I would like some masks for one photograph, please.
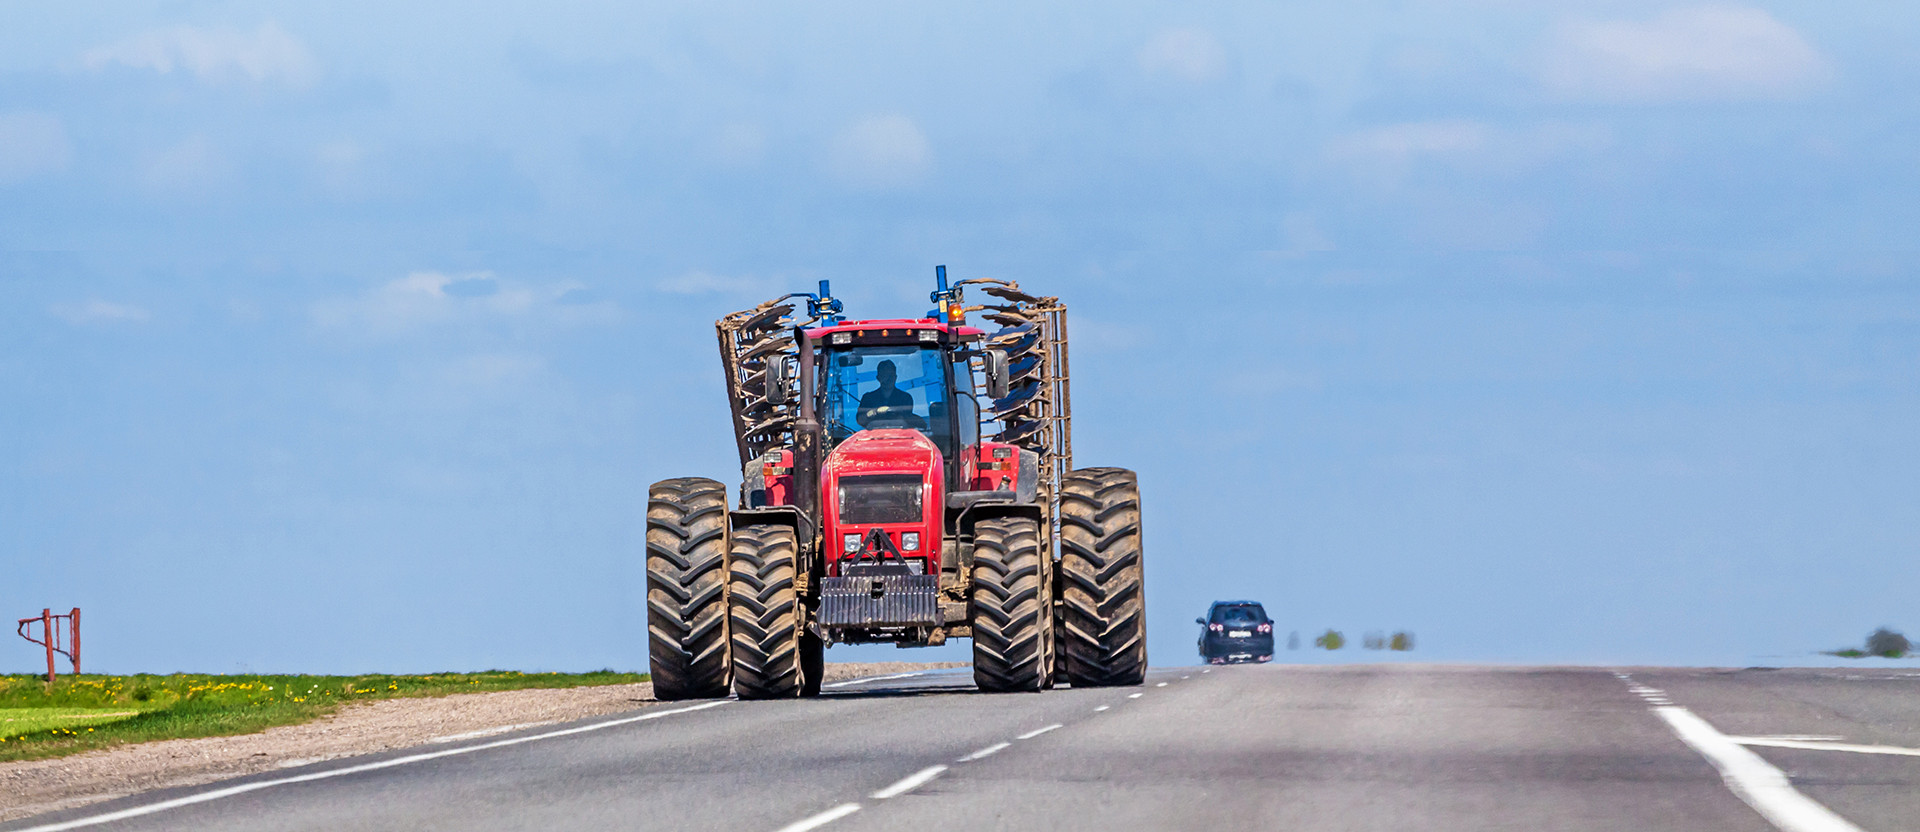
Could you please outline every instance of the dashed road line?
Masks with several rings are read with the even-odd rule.
[[[1094,709],[1094,712],[1101,712],[1109,710],[1110,706],[1106,705],[1100,705]]]
[[[1166,682],[1160,682],[1155,685],[1155,687],[1165,687],[1169,684]]]
[[[1141,693],[1135,693],[1128,695],[1127,699],[1137,699],[1142,697],[1144,695]]]
[[[807,832],[859,811],[862,807],[856,803],[848,803],[840,805],[781,828],[778,832]]]
[[[418,754],[306,774],[242,784],[88,817],[27,828],[17,832],[57,832],[139,817],[186,806],[212,801],[282,785],[310,782],[448,757],[553,738],[578,734],[726,705],[731,700],[718,700],[686,707],[644,713],[639,715],[537,734]]]
[[[949,769],[946,765],[936,765],[921,770],[871,795],[872,798],[881,800],[888,799],[904,794],[932,780]]]
[[[1016,740],[1025,740],[1032,739],[1039,736],[1062,727],[1062,725],[1057,723],[1016,736]]]
[[[971,753],[958,759],[957,762],[969,762],[979,760],[996,753],[1010,746],[1011,742],[1001,742],[995,744]]]

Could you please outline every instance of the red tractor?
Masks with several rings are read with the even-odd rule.
[[[743,700],[817,695],[826,646],[837,643],[941,644],[951,637],[971,637],[974,681],[986,691],[1039,691],[1062,681],[1077,686],[1138,685],[1146,669],[1140,504],[1135,473],[1124,468],[1072,469],[1065,306],[1056,298],[1028,295],[1015,283],[980,278],[949,283],[942,265],[928,317],[847,322],[824,280],[818,294],[789,294],[716,322],[743,477],[735,506],[721,482],[703,478],[668,479],[650,488],[646,538],[650,661],[655,693],[661,699],[722,697],[731,689]],[[964,306],[963,291],[972,284],[994,301]],[[966,325],[971,311],[1000,326],[993,333]]]

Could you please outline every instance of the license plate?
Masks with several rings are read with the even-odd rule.
[[[1248,630],[1235,630],[1229,632],[1229,637],[1238,638],[1244,638],[1252,636],[1252,632]]]

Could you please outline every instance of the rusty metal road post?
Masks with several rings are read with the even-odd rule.
[[[75,676],[81,673],[80,654],[80,608],[76,607],[66,614],[52,614],[50,608],[44,609],[40,616],[18,619],[17,633],[27,641],[46,647],[47,681],[50,686],[56,679],[56,654],[65,656],[70,660]],[[41,624],[41,638],[37,639],[28,633],[28,627],[35,623]],[[66,626],[64,634],[59,624],[64,620]],[[61,647],[63,634],[65,647]]]

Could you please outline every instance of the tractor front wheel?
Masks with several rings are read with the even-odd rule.
[[[974,528],[971,615],[974,678],[980,690],[992,692],[1038,691],[1050,686],[1052,671],[1052,621],[1050,593],[1046,591],[1046,562],[1040,547],[1038,522],[1032,518],[1010,517],[982,520]]]
[[[676,478],[655,483],[649,490],[646,530],[646,557],[649,655],[655,697],[662,700],[726,697],[729,684],[724,586],[725,581],[727,494],[722,483],[702,478]]]
[[[1061,641],[1065,679],[1075,687],[1142,685],[1147,664],[1144,619],[1144,583],[1140,501],[1136,473],[1122,468],[1092,468],[1073,471],[1062,482],[1060,506],[1060,562],[1063,600]]]
[[[729,568],[728,598],[734,689],[741,699],[793,698],[805,694],[811,686],[817,691],[817,681],[806,678],[816,674],[817,641],[804,631],[804,613],[795,586],[798,547],[795,532],[791,527],[772,525],[751,525],[734,530]]]

